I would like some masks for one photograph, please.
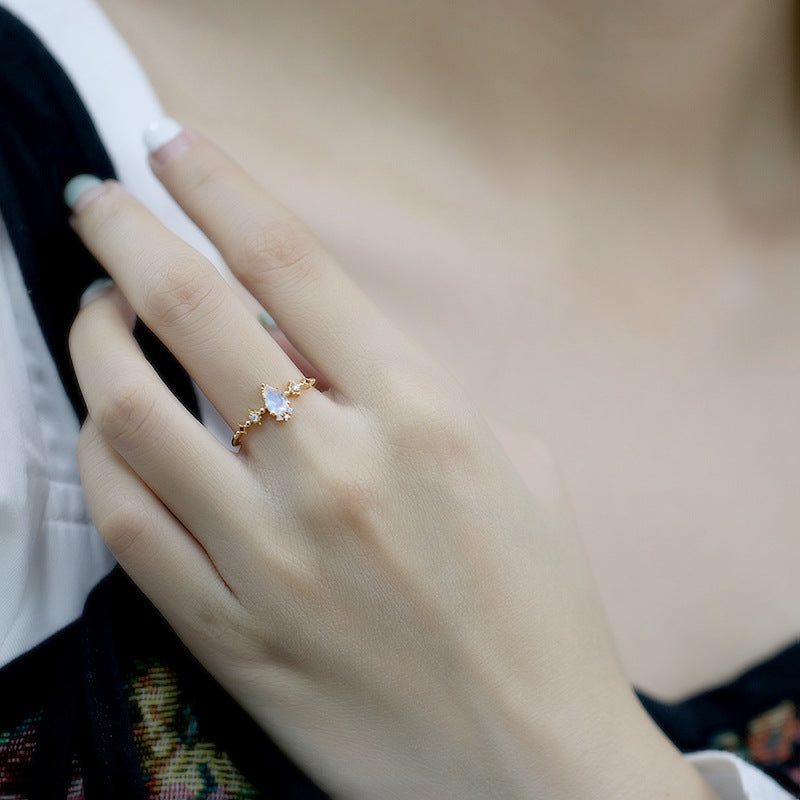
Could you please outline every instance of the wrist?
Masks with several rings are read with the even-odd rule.
[[[595,800],[668,800],[721,800],[718,796],[647,714],[630,688],[612,703],[589,710],[584,709],[582,727],[574,727],[572,736],[561,737],[564,761],[560,771],[562,779],[556,796],[565,800],[583,798]]]
[[[565,695],[559,686],[532,694],[518,685],[511,692],[508,681],[503,683],[503,691],[494,694],[490,712],[483,719],[493,719],[491,746],[481,749],[483,759],[495,770],[483,769],[484,774],[493,773],[497,779],[495,797],[520,798],[544,797],[553,800],[721,800],[718,796],[645,711],[632,688],[619,676],[587,676],[585,670],[581,691]],[[566,685],[581,686],[581,681],[571,680]],[[491,753],[503,756],[499,759],[486,758]]]

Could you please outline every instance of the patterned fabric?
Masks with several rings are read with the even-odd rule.
[[[138,662],[125,684],[138,763],[144,777],[148,797],[163,800],[256,800],[262,796],[234,765],[228,755],[217,748],[212,740],[203,736],[203,726],[190,702],[185,698],[175,672],[157,663]],[[28,800],[33,794],[32,774],[36,765],[37,743],[40,738],[42,715],[40,711],[8,731],[0,731],[0,799],[5,800]],[[79,755],[74,754],[71,760],[72,772],[66,791],[67,800],[85,800],[86,796]]]
[[[218,750],[212,741],[204,736],[203,725],[192,705],[185,697],[176,674],[171,670],[155,662],[145,663],[137,660],[136,667],[126,682],[129,709],[138,759],[150,797],[183,800],[202,798],[206,800],[255,800],[261,795],[233,764],[227,754]]]
[[[0,731],[0,797],[8,797],[8,800],[22,800],[29,792],[27,777],[29,775],[36,747],[37,735],[41,720],[41,715],[37,714],[8,731]]]
[[[36,714],[10,731],[0,731],[0,799],[5,800],[27,800],[33,796],[31,779],[40,731],[41,721],[41,714]],[[85,800],[85,790],[78,757],[76,753],[71,760],[72,773],[66,791],[66,800]]]
[[[91,593],[81,619],[0,671],[0,800],[39,800],[57,798],[84,800],[252,800],[263,798],[294,800],[327,800],[327,796],[298,768],[193,658],[156,610],[118,568]]]
[[[81,620],[0,671],[0,799],[139,800],[326,800],[327,796],[307,778],[197,663],[151,605],[118,569],[91,594]],[[686,752],[707,749],[725,749],[760,767],[800,799],[800,642],[726,685],[675,704],[662,704],[640,694],[643,704],[676,745]]]
[[[256,800],[263,796],[234,765],[228,755],[217,748],[212,740],[203,736],[203,725],[191,704],[184,696],[175,672],[157,663],[145,664],[139,661],[126,686],[137,758],[144,778],[148,797],[163,800]],[[33,771],[36,765],[37,743],[41,734],[41,713],[37,713],[12,729],[0,732],[0,799],[5,800],[29,800],[33,795]],[[86,796],[79,755],[75,754],[71,759],[72,771],[66,793],[67,800],[85,800]]]

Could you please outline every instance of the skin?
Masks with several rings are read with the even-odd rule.
[[[170,114],[209,132],[305,219],[381,309],[445,363],[483,408],[522,475],[534,486],[541,440],[547,443],[561,466],[626,674],[639,688],[670,700],[726,679],[796,638],[800,630],[799,537],[800,428],[797,424],[800,256],[793,2],[637,0],[463,4],[460,11],[430,0],[392,4],[350,0],[346,8],[325,3],[100,0],[144,66]]]
[[[644,713],[620,668],[574,524],[549,461],[540,462],[542,490],[530,492],[468,396],[436,360],[383,316],[299,221],[267,195],[238,165],[195,131],[186,131],[150,162],[167,189],[215,244],[244,286],[269,309],[290,340],[324,375],[328,391],[307,390],[295,402],[297,419],[249,431],[238,454],[224,447],[178,403],[148,365],[131,334],[134,312],[169,346],[232,428],[241,418],[244,399],[256,394],[251,375],[303,376],[209,263],[159,223],[138,201],[112,180],[88,192],[73,208],[72,226],[119,286],[87,302],[72,327],[69,346],[89,414],[80,436],[78,457],[92,519],[112,552],[219,682],[318,782],[336,798],[531,798],[715,798],[714,794]]]

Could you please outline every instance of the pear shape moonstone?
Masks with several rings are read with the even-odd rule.
[[[262,389],[262,395],[264,402],[264,406],[268,412],[277,420],[284,420],[289,418],[292,412],[292,408],[287,397],[283,393],[272,387],[265,385]]]

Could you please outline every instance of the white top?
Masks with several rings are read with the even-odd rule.
[[[0,222],[0,409],[0,574],[0,667],[77,618],[91,589],[115,564],[90,522],[82,492],[75,457],[78,426],[35,317],[7,232]],[[6,6],[36,32],[70,77],[89,110],[121,181],[149,207],[161,220],[225,271],[219,255],[199,230],[185,216],[148,169],[142,135],[147,124],[163,115],[157,98],[128,47],[93,0],[2,0]],[[688,756],[723,800],[784,800],[791,797],[764,774],[732,755],[707,752]],[[204,419],[222,439],[227,429],[203,397],[199,396]]]
[[[688,755],[687,759],[693,764],[722,800],[793,800],[795,797],[779,786],[759,770],[732,754],[715,751],[705,751]]]
[[[75,456],[78,425],[37,322],[5,229],[0,223],[0,409],[0,568],[0,667],[78,617],[88,593],[115,563],[91,525],[82,494]],[[172,228],[218,265],[222,263],[213,247],[181,211],[148,169],[142,135],[145,126],[164,113],[136,60],[99,7],[89,0],[5,0],[4,4],[34,30],[68,74],[90,112],[120,179]],[[199,397],[205,415],[219,419]]]

